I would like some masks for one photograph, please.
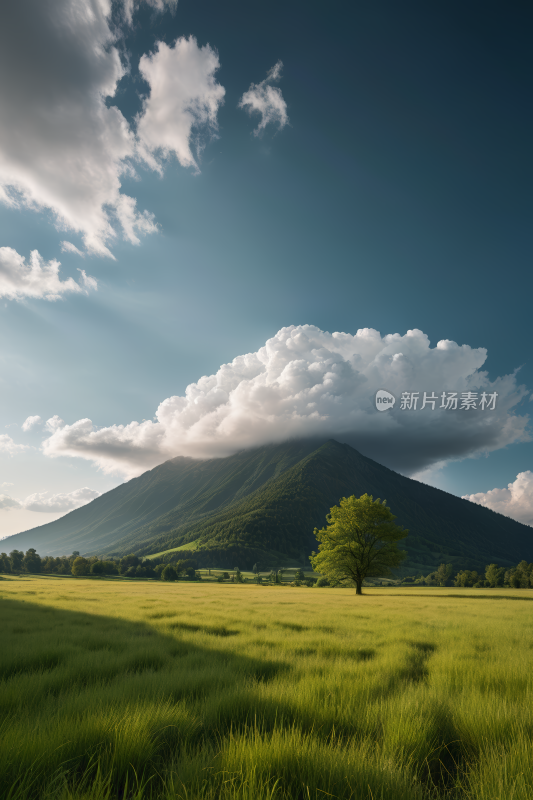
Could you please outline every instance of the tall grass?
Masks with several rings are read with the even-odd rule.
[[[353,591],[251,585],[124,583],[21,576],[0,582],[0,797],[12,800],[109,800],[116,798],[179,800],[251,799],[314,800],[327,797],[378,800],[426,800],[443,797],[478,800],[529,800],[533,789],[532,655],[533,590],[497,590],[481,595],[475,590],[372,590],[358,599]]]

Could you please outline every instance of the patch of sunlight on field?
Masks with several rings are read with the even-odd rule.
[[[429,800],[435,798],[486,800],[529,800],[533,787],[532,717],[533,590],[370,589],[361,598],[348,590],[206,583],[119,582],[28,576],[0,581],[0,796],[12,799],[110,800],[114,798],[208,800],[216,798],[306,800],[328,797],[373,800]]]

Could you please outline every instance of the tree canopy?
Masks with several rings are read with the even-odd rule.
[[[407,554],[399,549],[397,543],[408,535],[408,531],[393,523],[396,518],[383,500],[365,494],[358,498],[354,496],[340,499],[340,505],[332,507],[326,518],[328,527],[313,531],[319,543],[318,554],[314,553],[310,558],[313,569],[324,574],[331,580],[348,582],[355,586],[357,594],[362,594],[362,584],[366,577],[384,577],[391,574],[391,569],[399,566]]]

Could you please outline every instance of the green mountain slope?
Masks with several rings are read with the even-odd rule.
[[[462,499],[393,472],[347,446],[331,440],[326,442],[292,442],[239,453],[226,458],[204,461],[176,458],[121,486],[55,522],[9,538],[2,542],[2,549],[35,547],[41,553],[63,554],[76,549],[86,553],[122,555],[131,552],[146,555],[197,542],[197,558],[204,565],[250,567],[258,560],[267,566],[294,560],[304,563],[316,543],[312,529],[324,526],[326,513],[342,496],[368,494],[386,499],[399,523],[410,530],[405,546],[409,555],[401,572],[431,571],[443,561],[450,562],[457,568],[481,568],[493,561],[509,566],[524,558],[533,562],[533,537],[531,528]]]
[[[132,545],[128,544],[134,531],[153,527],[153,537],[176,526],[206,518],[215,511],[242,499],[298,462],[316,447],[316,443],[298,442],[238,453],[225,459],[199,460],[181,457],[175,458],[108,492],[86,505],[67,514],[58,520],[6,538],[0,546],[4,550],[36,548],[41,554],[62,555],[77,550],[86,554],[101,554],[117,550],[117,542],[124,540],[124,548],[118,547],[118,552],[131,552]]]
[[[263,553],[266,561],[268,552],[282,553],[305,562],[311,550],[317,547],[312,529],[325,526],[325,514],[343,496],[368,494],[386,499],[399,523],[411,531],[404,546],[409,555],[401,572],[432,571],[443,561],[450,562],[457,568],[481,568],[493,561],[509,566],[523,558],[533,561],[533,537],[531,528],[468,501],[400,475],[365,457],[349,446],[331,440],[311,452],[295,465],[248,496],[198,522],[187,522],[154,539],[156,525],[139,529],[130,543],[141,553],[160,551],[200,539],[199,558],[205,550],[204,562],[209,563],[208,553],[212,552],[219,561],[225,551],[240,558],[240,564],[247,567]],[[246,558],[247,547],[255,551]],[[167,525],[171,520],[171,514],[164,519]]]

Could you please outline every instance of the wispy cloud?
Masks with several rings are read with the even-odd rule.
[[[87,487],[82,488],[68,493],[59,493],[49,496],[49,492],[31,494],[23,500],[18,500],[6,494],[0,495],[0,510],[22,510],[39,512],[58,513],[67,512],[84,505],[96,498],[100,496],[100,492],[91,489]]]
[[[0,297],[15,300],[21,300],[27,298],[34,298],[54,301],[69,293],[84,293],[97,288],[97,280],[80,270],[80,284],[70,277],[63,281],[59,277],[60,262],[54,259],[46,263],[36,249],[31,252],[29,264],[17,251],[9,247],[0,247]]]
[[[28,416],[22,425],[22,431],[27,432],[37,425],[42,421],[40,416],[36,415]]]
[[[6,434],[0,434],[0,453],[5,453],[9,455],[13,455],[24,450],[29,449],[27,445],[16,444],[10,436]]]
[[[279,60],[268,73],[267,78],[258,84],[252,83],[249,88],[242,96],[239,102],[239,108],[243,108],[251,115],[258,113],[262,116],[258,126],[254,131],[254,136],[261,136],[268,124],[275,124],[280,131],[290,122],[287,113],[287,105],[279,88],[271,85],[280,79],[283,65]]]

